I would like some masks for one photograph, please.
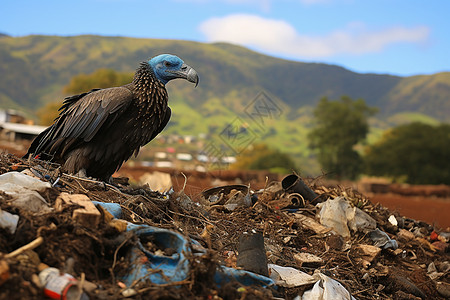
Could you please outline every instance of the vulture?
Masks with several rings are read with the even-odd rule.
[[[134,75],[132,82],[123,86],[100,89],[96,89],[77,95],[66,97],[53,124],[37,136],[33,141],[25,157],[32,157],[61,164],[63,172],[83,177],[91,177],[100,180],[110,182],[112,174],[120,168],[133,154],[137,156],[140,148],[155,138],[167,124],[171,115],[171,110],[168,106],[168,95],[165,85],[172,79],[181,78],[193,83],[197,86],[199,79],[197,72],[177,56],[168,54],[161,54],[141,63]]]

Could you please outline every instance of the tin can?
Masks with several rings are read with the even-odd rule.
[[[88,299],[86,293],[79,294],[78,282],[72,275],[65,273],[61,273],[59,269],[50,267],[49,267],[39,272],[39,279],[41,283],[44,288],[44,294],[48,297],[54,299],[70,300],[75,299]]]

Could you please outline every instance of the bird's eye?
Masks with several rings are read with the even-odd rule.
[[[166,67],[170,67],[171,65],[171,63],[167,61],[166,60],[164,64]]]

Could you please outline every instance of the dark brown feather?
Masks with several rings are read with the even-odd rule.
[[[33,142],[27,154],[38,155],[43,159],[49,160],[62,164],[64,172],[75,173],[84,169],[87,175],[103,180],[109,180],[110,176],[127,160],[134,154],[138,153],[140,148],[156,137],[168,123],[171,113],[168,103],[168,95],[164,85],[156,79],[148,63],[142,63],[136,72],[132,83],[119,87],[92,90],[86,93],[69,97],[64,100],[59,116],[52,125],[39,135]]]

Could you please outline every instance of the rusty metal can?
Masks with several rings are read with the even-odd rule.
[[[80,296],[80,291],[78,286],[78,282],[72,275],[65,273],[61,273],[59,269],[50,267],[43,270],[39,273],[39,279],[41,283],[44,288],[44,294],[48,297],[54,299],[70,300],[75,299],[88,299],[87,295],[83,292]]]

